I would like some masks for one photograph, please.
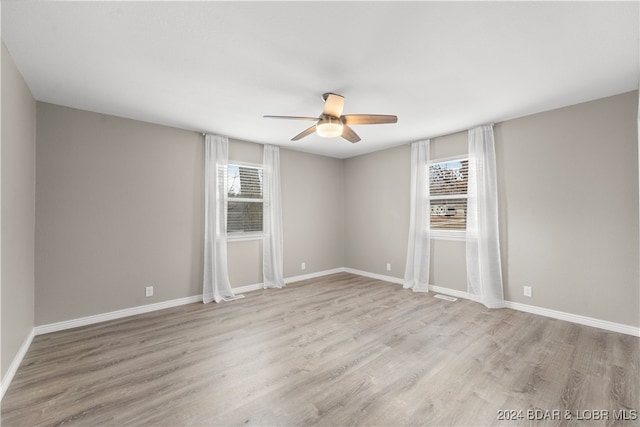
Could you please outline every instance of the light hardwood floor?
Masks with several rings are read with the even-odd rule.
[[[509,425],[639,425],[640,420],[614,420],[614,416],[630,418],[640,409],[639,375],[640,363],[638,338],[506,309],[490,310],[479,304],[463,300],[449,302],[376,280],[343,273],[289,285],[283,289],[250,292],[239,301],[205,305],[198,303],[36,337],[3,400],[2,426],[37,425]],[[498,420],[501,410],[506,417],[515,416],[516,420]],[[549,419],[529,420],[537,416],[547,415]]]

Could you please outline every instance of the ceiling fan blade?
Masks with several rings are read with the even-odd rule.
[[[320,119],[318,118],[310,117],[290,116],[284,116],[268,115],[264,115],[263,118],[278,119],[286,119],[297,120],[316,121]]]
[[[344,104],[344,98],[343,96],[331,93],[326,94],[325,104],[323,110],[323,114],[328,116],[337,117],[341,116]]]
[[[313,125],[292,138],[293,139],[290,140],[295,141],[299,140],[315,132],[316,130],[316,125]]]
[[[355,143],[361,140],[361,138],[354,132],[352,128],[351,129],[347,124],[343,125],[343,131],[341,136],[345,139],[353,143]]]
[[[387,115],[365,114],[352,114],[350,115],[345,115],[341,117],[344,124],[350,125],[357,124],[355,125],[366,124],[378,124],[393,123],[397,123],[397,116],[393,115]]]

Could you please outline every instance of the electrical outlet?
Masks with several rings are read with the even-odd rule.
[[[387,263],[386,265],[386,269],[387,271],[391,271],[391,263]]]
[[[524,286],[524,296],[531,297],[532,295],[532,288],[529,286]]]
[[[302,262],[301,265],[301,270],[305,270],[306,268],[306,262]]]
[[[153,286],[147,286],[145,289],[145,295],[146,297],[150,297],[153,296],[153,292],[154,292]]]

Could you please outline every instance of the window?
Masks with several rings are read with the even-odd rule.
[[[430,226],[434,237],[452,238],[459,237],[463,238],[466,227],[468,173],[468,158],[458,158],[441,161],[430,162],[429,166],[430,212]]]
[[[227,233],[231,236],[237,233],[260,233],[263,229],[263,170],[261,167],[235,164],[228,164],[227,169]]]

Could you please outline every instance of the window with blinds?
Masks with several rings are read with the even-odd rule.
[[[263,169],[259,167],[232,164],[228,164],[227,169],[227,181],[228,185],[227,194],[227,233],[231,234],[238,233],[244,233],[261,232],[263,229]]]
[[[468,159],[460,159],[429,163],[430,214],[430,227],[434,230],[459,230],[464,231],[466,227],[467,197],[468,173]]]

